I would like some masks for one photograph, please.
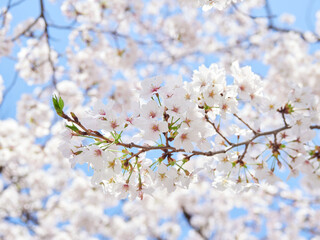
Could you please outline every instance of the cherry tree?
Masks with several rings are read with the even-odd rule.
[[[0,10],[0,61],[9,61],[11,69],[0,69],[0,111],[8,102],[8,97],[14,90],[16,81],[23,81],[32,87],[32,92],[22,94],[16,105],[16,119],[2,118],[0,132],[0,217],[0,236],[4,239],[238,239],[319,239],[320,169],[319,131],[320,127],[319,47],[320,37],[320,10],[316,15],[315,27],[311,32],[294,29],[295,16],[289,14],[275,15],[270,0],[152,0],[148,1],[104,0],[36,0],[37,14],[18,23],[14,23],[16,10],[26,8],[29,3],[25,0],[7,0]],[[63,20],[56,18],[53,9],[58,10],[64,16]],[[15,71],[13,79],[5,79],[7,71]],[[262,72],[252,71],[257,64],[261,65]]]

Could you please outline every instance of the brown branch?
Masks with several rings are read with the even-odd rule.
[[[270,8],[269,0],[265,0],[265,8],[269,24],[269,25],[273,25],[273,17],[272,17],[273,15],[271,11],[271,6]]]
[[[275,26],[273,21],[274,15],[273,15],[270,7],[269,0],[265,0],[265,9],[267,14],[268,24],[268,29],[270,30],[274,30],[274,31],[286,33],[293,32],[299,35],[303,40],[308,41],[305,36],[304,33],[304,32],[292,29],[281,28],[276,26]],[[318,34],[313,33],[316,40],[318,43],[320,40],[320,36],[316,35]]]
[[[282,118],[285,125],[286,126],[288,126],[288,124],[287,124],[284,112],[280,113],[282,114]]]
[[[238,13],[239,13],[252,19],[260,19],[267,18],[270,16],[256,16],[249,14],[251,13],[246,13],[239,9],[239,8],[236,3],[232,3],[232,5]],[[270,17],[275,18],[278,16],[274,15]]]
[[[212,151],[206,152],[193,151],[192,153],[196,154],[197,155],[213,156],[219,154],[225,153],[236,147],[238,147],[244,145],[249,145],[254,140],[259,137],[264,136],[276,134],[287,129],[289,129],[292,127],[290,126],[285,126],[271,131],[269,131],[258,133],[255,135],[250,139],[246,141],[234,144],[233,144],[224,150],[217,151],[213,152]]]
[[[148,150],[143,149],[138,152],[134,154],[133,154],[129,157],[124,160],[124,161],[127,165],[131,159],[135,157],[139,157],[140,154],[147,151]]]
[[[190,227],[194,230],[205,240],[209,239],[202,233],[202,232],[201,228],[198,228],[194,226],[193,225],[191,222],[192,215],[187,212],[184,206],[182,206],[182,211],[183,215],[187,221]]]
[[[248,144],[245,144],[245,148],[242,154],[240,155],[242,156],[239,156],[238,162],[241,164],[239,165],[243,164],[243,159],[245,156],[247,152],[249,146],[249,142]]]
[[[303,40],[308,41],[308,38],[307,40],[304,34],[305,34],[304,32],[292,29],[287,29],[278,27],[274,25],[270,25],[269,24],[268,29],[273,30],[279,32],[287,33],[292,32],[298,34]],[[313,33],[313,34],[315,38],[316,42],[320,42],[320,36],[316,35],[318,34]]]
[[[44,29],[44,33],[43,33],[45,36],[48,49],[48,60],[50,64],[52,71],[52,80],[53,84],[55,87],[56,88],[57,81],[56,76],[56,69],[54,65],[53,59],[51,57],[51,47],[50,42],[49,27],[48,22],[45,15],[45,11],[44,4],[43,0],[40,0],[40,8],[41,12],[39,17],[43,19],[45,25]]]
[[[237,118],[239,119],[237,120],[239,120],[244,124],[255,134],[257,134],[257,131],[256,131],[247,123],[241,118],[236,114],[232,114]]]
[[[41,15],[40,15],[30,24],[20,33],[16,36],[10,39],[10,41],[15,41],[19,38],[24,35],[38,22],[41,17]]]
[[[80,127],[84,132],[77,132],[78,136],[91,136],[95,138],[100,139],[109,143],[113,143],[118,146],[121,146],[127,148],[135,148],[142,149],[145,153],[145,151],[156,150],[161,150],[163,151],[168,150],[172,150],[171,154],[172,153],[183,152],[187,152],[183,149],[177,149],[169,145],[165,146],[159,146],[139,145],[132,142],[128,143],[116,142],[102,135],[100,132],[85,128],[77,118],[74,113],[71,113],[73,119],[72,119],[64,113],[60,116],[68,121],[72,122]],[[257,138],[263,136],[271,135],[275,135],[282,131],[286,130],[291,128],[291,126],[286,126],[269,131],[257,133],[249,140],[238,143],[231,143],[229,147],[225,148],[224,150],[203,152],[201,151],[192,151],[192,156],[196,155],[209,156],[213,156],[218,154],[222,154],[227,152],[234,148],[244,145],[248,148],[248,145],[253,142]]]
[[[48,27],[54,28],[62,30],[73,30],[75,29],[74,25],[76,24],[76,21],[71,21],[73,22],[69,25],[60,25],[52,23],[48,23],[48,25],[47,23]]]
[[[210,123],[218,134],[219,135],[230,145],[233,145],[233,143],[232,143],[219,131],[219,127],[218,129],[213,122],[211,122],[207,114],[205,114],[205,118],[208,123]]]
[[[2,26],[3,27],[5,25],[6,21],[6,15],[9,11],[11,9],[19,5],[26,0],[21,0],[17,2],[13,3],[12,2],[11,4],[12,0],[9,0],[6,7],[5,6],[5,10],[0,14],[0,17],[3,17]]]

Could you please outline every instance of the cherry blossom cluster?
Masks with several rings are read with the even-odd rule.
[[[0,47],[0,57],[9,55],[11,50],[13,46],[13,42],[9,40],[8,33],[10,29],[10,25],[12,18],[12,16],[10,12],[9,14],[5,8],[1,8],[0,11],[0,16],[4,17],[3,18],[0,31],[0,42],[2,43]]]
[[[24,124],[28,124],[31,130],[34,131],[34,135],[37,137],[41,137],[45,136],[49,134],[49,130],[53,116],[53,111],[48,105],[38,101],[34,99],[29,94],[24,94],[21,98],[17,105],[18,114],[17,115],[17,119],[20,123]]]
[[[61,98],[53,97],[54,105],[58,114],[69,122],[68,128],[62,148],[65,156],[71,155],[72,165],[87,163],[94,170],[92,182],[97,185],[101,185],[107,193],[121,198],[138,196],[142,199],[144,193],[152,193],[157,187],[165,187],[170,193],[178,187],[187,188],[199,171],[208,171],[214,187],[222,190],[229,188],[240,191],[258,184],[262,181],[273,183],[278,181],[277,172],[286,168],[290,171],[290,176],[295,176],[302,172],[317,179],[319,175],[318,146],[311,147],[307,145],[315,136],[316,123],[320,121],[317,101],[307,89],[292,88],[288,101],[275,103],[264,94],[262,80],[247,67],[242,68],[235,61],[230,70],[234,80],[233,84],[227,84],[226,70],[213,63],[209,68],[202,66],[193,73],[192,81],[186,82],[180,77],[165,79],[161,77],[150,78],[142,82],[139,91],[139,102],[130,109],[116,108],[115,102],[111,101],[106,105],[97,103],[88,116],[77,117],[73,112],[69,118],[63,111],[64,103]],[[245,107],[249,107],[265,119],[257,118],[252,125],[240,116]],[[272,124],[262,125],[268,118],[273,120]],[[193,161],[202,161],[198,166],[192,165]],[[311,158],[305,155],[307,151],[311,151]],[[152,158],[149,157],[149,152],[155,152]],[[202,156],[202,160],[194,160],[198,156]],[[318,180],[313,183],[318,185]]]
[[[19,61],[16,66],[16,68],[19,72],[20,76],[25,79],[28,84],[42,84],[48,82],[53,72],[50,61],[55,64],[57,57],[57,53],[54,51],[49,49],[47,45],[43,39],[39,41],[34,39],[30,39],[27,43],[27,47],[21,49],[18,55]]]

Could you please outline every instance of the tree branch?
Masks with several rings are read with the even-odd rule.
[[[201,229],[198,228],[194,226],[193,225],[191,222],[192,215],[191,215],[186,211],[185,207],[182,207],[182,211],[183,215],[187,221],[190,227],[198,233],[204,240],[208,240],[208,238],[202,233]]]

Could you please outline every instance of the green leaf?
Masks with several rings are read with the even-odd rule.
[[[53,104],[56,111],[59,116],[62,116],[63,112],[62,110],[63,106],[63,102],[61,98],[61,96],[58,101],[57,95],[56,97],[55,94],[52,98]],[[60,107],[60,103],[62,102],[62,104]],[[62,109],[61,107],[62,105]],[[60,100],[61,99],[61,102]]]
[[[64,106],[64,102],[60,96],[59,99],[59,105],[61,110],[63,110]]]
[[[60,109],[57,98],[58,97],[54,95],[52,98],[53,104],[56,110],[57,108]]]
[[[213,107],[211,107],[206,104],[204,106],[204,110],[207,111],[211,109]]]
[[[75,132],[79,132],[79,130],[73,123],[70,127],[70,125],[67,125],[65,126]]]
[[[175,130],[175,131],[179,129],[177,126],[173,126],[175,127],[170,127],[169,130]]]
[[[311,156],[315,155],[315,151],[314,150],[310,150],[312,151],[309,151],[309,155]]]
[[[84,151],[79,151],[75,152],[71,150],[74,155],[78,155],[82,153]]]
[[[293,113],[294,111],[294,106],[292,104],[288,103],[285,105],[285,107],[286,113],[289,114]]]
[[[167,163],[171,166],[174,166],[175,164],[175,162],[173,161],[171,161]]]

